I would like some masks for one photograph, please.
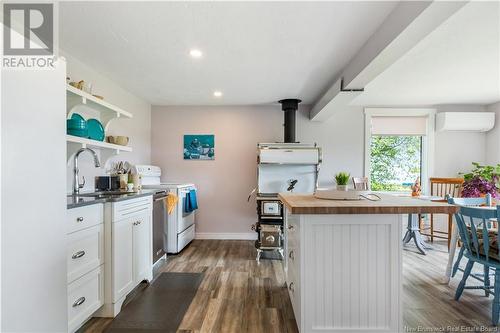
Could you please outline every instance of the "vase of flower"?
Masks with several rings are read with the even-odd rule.
[[[500,180],[500,164],[495,166],[481,165],[479,163],[473,162],[473,168],[470,173],[463,174],[464,180],[462,191],[462,197],[481,197],[490,194],[494,198],[499,198]]]

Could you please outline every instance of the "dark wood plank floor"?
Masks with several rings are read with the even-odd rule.
[[[284,278],[280,261],[270,260],[262,260],[259,266],[255,261],[255,250],[252,241],[204,240],[196,240],[178,256],[170,256],[167,264],[162,267],[159,271],[172,272],[205,272],[205,277],[177,333],[191,332],[236,333],[250,332],[261,333],[292,333],[297,331],[291,304],[284,283]],[[403,288],[404,322],[407,329],[438,329],[452,327],[481,327],[490,325],[490,318],[492,298],[483,297],[485,292],[466,290],[459,302],[452,300],[460,277],[456,277],[449,286],[442,284],[441,279],[446,265],[447,255],[446,246],[438,243],[426,256],[420,255],[412,248],[405,249],[403,257]],[[81,331],[87,333],[101,333],[109,324],[112,319],[94,318],[89,321]]]
[[[222,333],[226,332],[277,333],[298,333],[289,297],[287,293],[281,261],[271,260],[262,260],[260,264],[256,263],[255,258],[256,252],[252,241],[210,240],[195,240],[178,256],[169,256],[168,261],[160,270],[166,272],[205,272],[204,279],[177,332],[212,332]],[[112,320],[103,318],[93,318],[86,324],[82,331],[88,333],[95,333],[102,332]]]

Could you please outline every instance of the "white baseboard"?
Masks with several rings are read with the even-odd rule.
[[[257,234],[256,232],[246,233],[198,233],[197,231],[195,238],[196,239],[204,239],[225,240],[256,240],[257,238]]]

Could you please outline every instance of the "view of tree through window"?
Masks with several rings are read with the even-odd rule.
[[[411,186],[421,174],[421,143],[422,141],[420,136],[372,136],[371,147],[371,168],[370,172],[371,182],[371,189],[377,191],[411,191]]]

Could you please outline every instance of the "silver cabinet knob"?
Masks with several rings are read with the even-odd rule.
[[[85,251],[81,250],[83,251],[79,251],[75,253],[72,255],[72,259],[77,259],[83,257],[85,255]]]
[[[292,249],[289,253],[289,258],[293,260],[295,259],[294,256],[294,252]]]
[[[75,307],[77,307],[83,304],[85,301],[86,300],[85,297],[81,297],[79,298],[74,302],[72,306]]]
[[[294,284],[292,281],[289,285],[289,290],[292,292],[294,292]]]
[[[82,217],[77,217],[76,221],[79,222],[83,222],[84,220],[84,218]]]

